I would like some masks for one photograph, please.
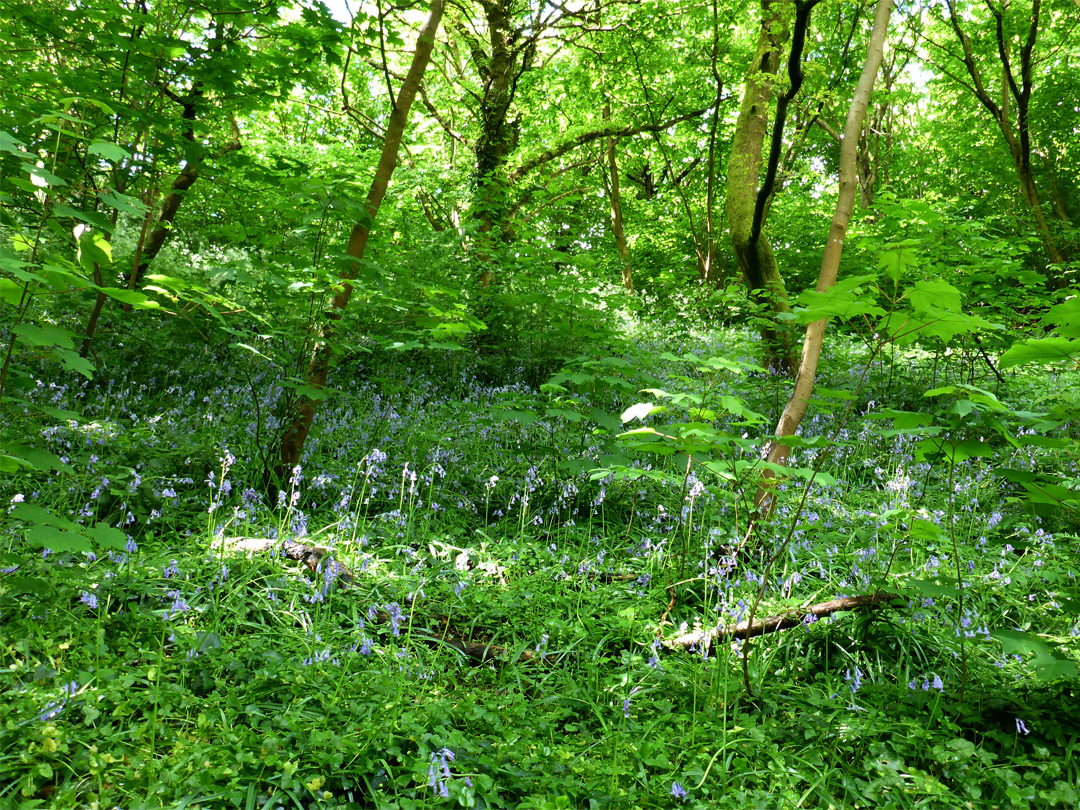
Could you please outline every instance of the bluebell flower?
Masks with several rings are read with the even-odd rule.
[[[688,797],[688,794],[684,787],[678,781],[674,781],[669,794],[678,799],[682,799],[686,801]]]

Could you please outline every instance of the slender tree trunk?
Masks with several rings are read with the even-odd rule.
[[[987,0],[986,4],[995,20],[997,50],[1002,69],[1002,84],[1000,104],[991,97],[975,58],[969,35],[964,30],[953,0],[946,0],[950,24],[962,48],[962,60],[972,81],[969,88],[993,117],[1010,151],[1017,173],[1021,194],[1032,215],[1036,229],[1055,274],[1050,280],[1057,286],[1064,282],[1059,270],[1066,258],[1054,239],[1033,176],[1031,161],[1032,147],[1029,128],[1029,108],[1033,87],[1034,51],[1039,30],[1041,0],[1033,0],[1030,24],[1019,54],[1019,77],[1014,69],[1014,58],[1004,20],[1004,10]]]
[[[444,12],[445,0],[432,0],[428,16],[421,28],[410,68],[400,89],[387,126],[381,155],[366,201],[369,220],[357,223],[352,230],[346,252],[353,260],[347,272],[342,275],[342,287],[335,295],[319,329],[306,377],[307,387],[320,392],[326,387],[337,327],[350,300],[353,290],[351,283],[359,271],[370,233],[391,178],[411,108],[432,53],[436,34]],[[267,471],[270,484],[279,484],[298,463],[322,397],[302,395],[296,399],[289,425],[282,437],[279,449],[279,462],[275,469]]]
[[[839,165],[839,192],[827,242],[824,250],[817,288],[818,292],[824,292],[835,284],[848,226],[859,188],[856,160],[859,138],[871,93],[882,59],[885,39],[894,0],[878,0],[864,68],[853,95],[844,128]],[[793,390],[776,427],[775,435],[777,439],[795,434],[807,409],[813,388],[827,321],[822,319],[810,324],[807,329],[798,373]],[[754,499],[759,511],[767,513],[771,510],[773,477],[768,471]],[[788,447],[774,440],[767,451],[766,460],[776,464],[783,464],[788,454]]]
[[[626,241],[621,201],[619,175],[616,156],[616,137],[607,137],[606,149],[609,179],[610,222],[621,264],[621,276],[624,289],[628,292],[633,292],[634,288],[629,249]],[[611,114],[610,105],[606,103],[603,110],[603,116],[605,120],[609,119]]]
[[[162,202],[161,208],[150,236],[142,248],[141,257],[128,281],[128,288],[133,290],[137,288],[146,272],[172,233],[175,217],[188,192],[198,179],[205,154],[196,142],[193,125],[196,119],[197,106],[203,98],[202,88],[198,84],[187,98],[176,100],[183,105],[183,118],[188,124],[188,128],[183,134],[183,138],[193,145],[198,155],[186,161],[184,167],[174,179],[169,193]],[[242,148],[239,129],[234,118],[232,124],[232,139],[221,151],[222,155]]]
[[[705,236],[705,246],[703,260],[699,269],[700,281],[715,288],[721,287],[724,282],[716,265],[717,246],[716,242],[715,203],[717,179],[716,172],[717,140],[723,91],[723,83],[719,74],[717,63],[720,49],[719,38],[718,0],[712,0],[712,30],[713,38],[710,56],[710,68],[714,83],[715,94],[712,120],[710,126],[707,167],[706,211],[704,220]]]

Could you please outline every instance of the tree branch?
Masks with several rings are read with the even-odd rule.
[[[862,608],[875,609],[886,606],[898,601],[907,604],[907,599],[896,594],[878,593],[869,595],[842,597],[825,602],[750,621],[745,621],[731,627],[702,630],[684,634],[668,642],[667,646],[687,648],[700,644],[710,645],[715,641],[751,638],[799,626],[812,617],[814,621],[834,613]]]
[[[517,182],[534,169],[578,147],[605,137],[626,137],[648,132],[658,132],[682,122],[704,114],[710,108],[703,108],[654,124],[645,124],[637,126],[620,126],[616,122],[582,134],[529,158],[508,174],[508,179],[511,184]]]

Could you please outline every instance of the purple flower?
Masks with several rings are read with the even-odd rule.
[[[1016,730],[1018,734],[1027,735],[1031,732],[1029,729],[1021,718],[1017,717],[1015,720]]]
[[[391,622],[391,629],[392,635],[396,637],[400,636],[399,622],[402,615],[400,606],[396,603],[390,603],[385,606],[386,610]]]
[[[83,592],[80,597],[80,601],[88,607],[93,610],[98,608],[98,600],[95,594]]]
[[[455,754],[449,749],[444,747],[438,751],[433,751],[430,756],[428,785],[433,789],[433,797],[449,798],[448,781],[453,777],[448,764],[455,760]]]
[[[688,794],[684,787],[678,781],[674,781],[669,794],[678,799],[682,799],[686,801],[688,797]]]

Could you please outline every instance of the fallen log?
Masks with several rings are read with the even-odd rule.
[[[806,622],[810,616],[814,621],[834,613],[864,608],[875,609],[897,602],[907,604],[907,599],[896,594],[876,593],[868,595],[840,597],[829,601],[794,609],[748,622],[741,622],[732,627],[717,628],[710,630],[697,630],[679,636],[666,642],[666,646],[688,648],[692,646],[709,645],[715,641],[745,639],[796,627]]]

